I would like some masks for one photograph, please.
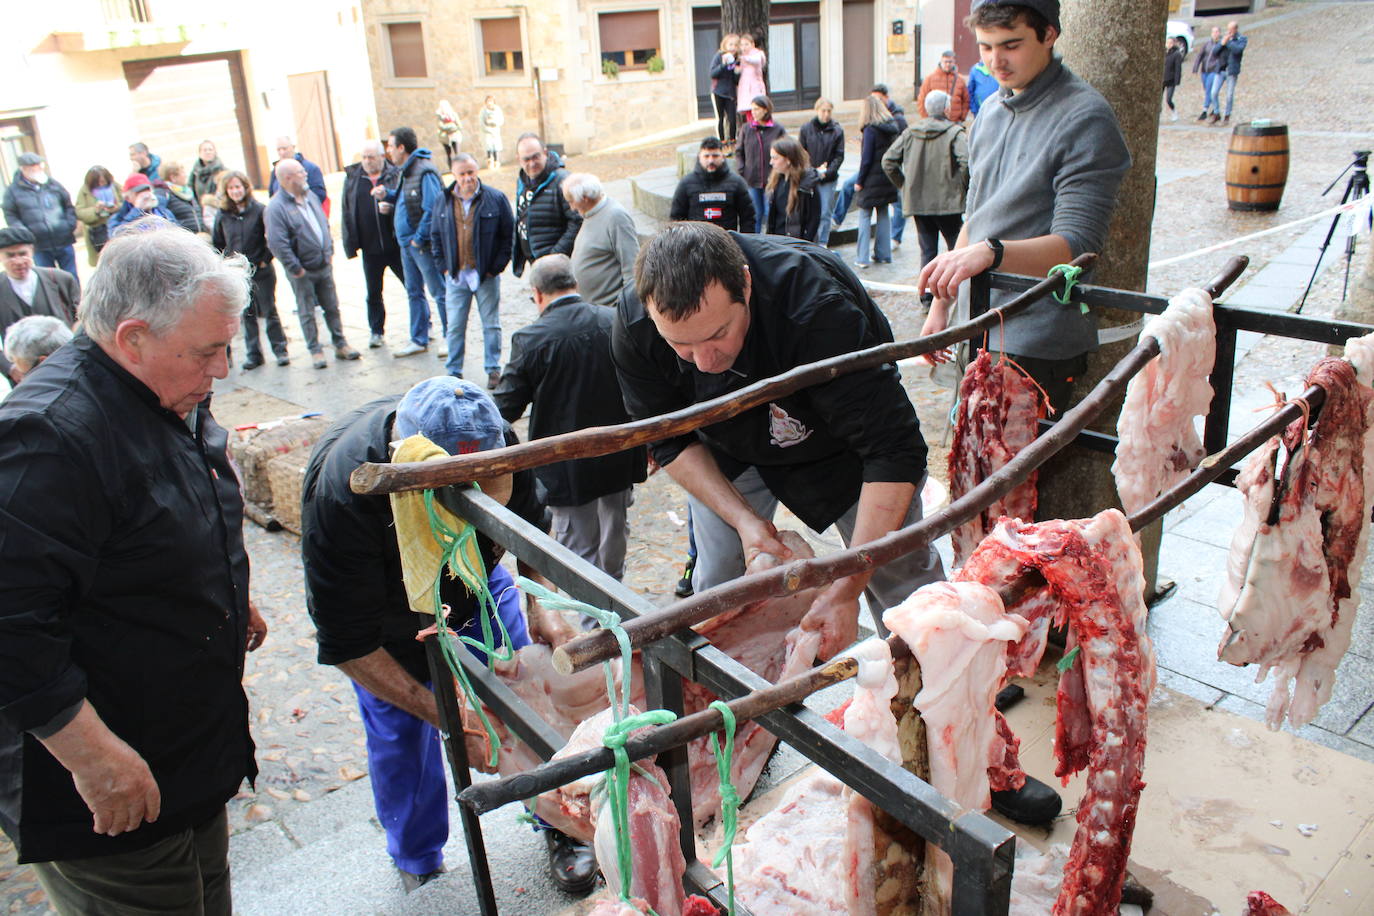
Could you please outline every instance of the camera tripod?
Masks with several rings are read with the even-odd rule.
[[[1368,173],[1368,162],[1371,150],[1358,150],[1353,153],[1354,159],[1323,192],[1322,196],[1327,195],[1347,172],[1352,172],[1348,180],[1340,204],[1362,199],[1370,192],[1370,181]],[[1320,248],[1318,259],[1299,305],[1301,311],[1343,214],[1339,213],[1333,217],[1330,227]],[[1347,237],[1345,249],[1345,267],[1341,301],[1346,301],[1351,266],[1355,245],[1355,231],[1358,227],[1352,225],[1352,230]]]

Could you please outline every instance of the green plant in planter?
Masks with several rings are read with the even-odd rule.
[[[613,59],[607,58],[603,59],[601,68],[604,75],[613,79],[617,79],[619,75],[620,69],[617,63]]]
[[[661,73],[665,68],[665,62],[662,57],[658,55],[653,55],[647,62],[647,68],[650,73]]]

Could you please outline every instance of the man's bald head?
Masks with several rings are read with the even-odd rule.
[[[275,173],[277,180],[281,187],[293,196],[300,197],[307,191],[307,180],[304,167],[294,159],[285,159],[276,164]]]

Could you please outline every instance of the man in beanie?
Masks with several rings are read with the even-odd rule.
[[[14,174],[3,198],[3,211],[9,227],[26,227],[34,236],[34,262],[42,267],[58,267],[77,277],[74,250],[76,219],[75,210],[68,191],[47,173],[43,157],[34,152],[24,152],[18,158],[18,169]]]
[[[490,449],[519,441],[488,395],[474,382],[442,375],[417,384],[403,397],[389,396],[368,403],[342,418],[316,445],[306,469],[302,489],[302,545],[308,610],[316,627],[319,663],[336,666],[354,682],[364,727],[377,816],[386,833],[388,849],[407,894],[445,871],[442,850],[448,836],[445,757],[438,733],[438,716],[424,646],[414,636],[427,623],[409,606],[390,499],[385,495],[356,495],[348,484],[352,473],[362,462],[389,463],[392,443],[419,433],[452,455]],[[498,562],[502,550],[480,534],[478,543],[490,588],[514,649],[530,643],[530,630],[548,633],[549,625],[539,618],[528,629],[511,575]],[[565,890],[587,893],[596,879],[596,864],[591,849],[552,829],[546,835],[555,879]],[[535,497],[533,471],[523,471],[481,483],[483,490],[530,523],[543,526],[543,508]],[[443,576],[439,593],[459,634],[481,638],[476,599],[460,581]]]
[[[80,286],[72,275],[60,269],[34,266],[35,247],[33,234],[21,225],[0,229],[0,265],[4,271],[4,278],[0,280],[0,335],[7,333],[9,328],[23,318],[33,315],[53,316],[69,326],[74,325],[80,300]],[[0,352],[0,369],[16,384],[23,375],[4,354]]]
[[[939,91],[946,94],[947,100],[945,112],[948,119],[954,122],[962,122],[969,113],[969,99],[967,82],[964,76],[959,73],[955,56],[951,49],[943,52],[935,70],[925,78],[918,93],[917,108],[921,117],[933,116],[926,103],[927,98],[932,92]]]
[[[1038,276],[1082,253],[1102,251],[1119,186],[1132,161],[1114,113],[1102,95],[1070,71],[1052,51],[1060,33],[1059,0],[975,0],[967,24],[975,32],[983,59],[999,83],[999,92],[985,101],[969,141],[970,179],[965,222],[954,249],[936,257],[922,271],[917,286],[935,297],[922,333],[934,333],[968,316],[967,279],[988,269]],[[1041,385],[1058,411],[1070,405],[1074,381],[1086,369],[1088,353],[1097,347],[1096,318],[1046,297],[991,331],[990,349],[1008,353]],[[992,292],[993,308],[1013,297],[1008,291]]]
[[[901,192],[904,211],[914,216],[920,244],[922,268],[937,255],[939,237],[943,236],[948,250],[954,248],[961,226],[968,184],[968,146],[965,126],[946,117],[949,95],[936,89],[926,96],[924,103],[928,115],[907,129],[891,146],[882,159],[884,171]]]
[[[146,174],[135,173],[126,179],[123,189],[123,203],[120,209],[112,215],[107,225],[112,238],[122,226],[148,216],[156,216],[173,225],[179,225],[174,215],[159,203],[154,187]]]

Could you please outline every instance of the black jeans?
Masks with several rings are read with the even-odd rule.
[[[263,357],[258,319],[264,320],[268,340],[274,355],[280,358],[287,356],[288,349],[283,327],[278,314],[275,298],[277,279],[274,263],[270,262],[255,269],[252,280],[249,305],[242,314],[243,331],[247,359],[260,362]]]
[[[713,93],[712,100],[717,118],[717,135],[722,142],[734,143],[737,135],[737,125],[735,105],[735,99],[726,97]]]
[[[950,214],[930,215],[914,214],[914,219],[918,236],[921,256],[920,265],[922,269],[927,263],[935,258],[938,252],[938,237],[943,236],[948,250],[955,249],[958,235],[963,225],[962,214]]]
[[[390,268],[395,276],[405,284],[404,270],[400,251],[398,247],[388,249],[384,253],[373,254],[363,250],[361,255],[366,287],[366,301],[368,321],[371,334],[380,335],[384,333],[386,315],[382,292],[386,268]]]

